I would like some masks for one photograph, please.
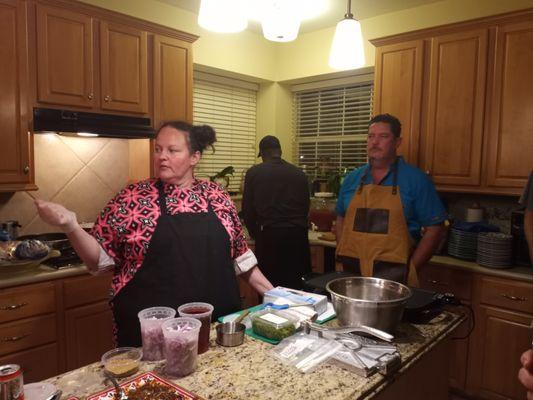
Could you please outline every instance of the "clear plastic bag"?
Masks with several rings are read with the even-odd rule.
[[[321,363],[327,360],[343,346],[334,340],[321,338],[301,332],[284,339],[272,350],[273,354],[284,363],[295,367],[300,371],[305,373],[310,372]]]

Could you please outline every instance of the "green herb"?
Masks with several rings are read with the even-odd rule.
[[[281,340],[294,334],[296,329],[292,323],[282,327],[276,327],[271,325],[264,321],[259,318],[254,318],[252,321],[252,326],[254,333],[260,335],[269,339],[281,341]]]

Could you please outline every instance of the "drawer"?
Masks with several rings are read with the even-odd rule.
[[[427,264],[420,268],[418,272],[420,287],[424,289],[442,293],[452,293],[457,297],[463,300],[471,300],[472,275],[469,273],[435,264]]]
[[[105,274],[94,276],[91,275],[78,277],[70,279],[64,281],[64,299],[66,308],[70,308],[82,305],[109,299],[112,275],[111,273],[105,273]]]
[[[55,343],[23,351],[6,356],[0,357],[0,365],[14,363],[22,366],[24,383],[29,383],[36,382],[58,375],[60,371],[58,353],[58,347]]]
[[[486,304],[500,307],[522,312],[533,314],[533,284],[524,282],[482,276],[479,277],[480,297],[480,302]]]
[[[38,315],[55,312],[56,305],[55,290],[55,283],[43,283],[18,287],[2,290],[0,294],[0,323],[17,320]]]
[[[56,320],[55,313],[51,315],[27,319],[15,322],[7,323],[0,325],[0,355],[4,355],[56,341]]]

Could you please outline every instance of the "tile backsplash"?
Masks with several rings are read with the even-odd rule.
[[[457,220],[465,220],[466,214],[466,210],[475,204],[484,209],[484,219],[489,223],[499,226],[501,231],[505,233],[510,233],[510,224],[511,212],[522,207],[518,204],[519,196],[500,196],[490,195],[468,194],[444,193],[440,193],[441,198],[449,212],[452,219]]]
[[[112,197],[127,184],[130,179],[130,148],[128,140],[122,139],[69,137],[52,134],[34,136],[36,184],[40,190],[34,191],[7,193],[0,193],[0,221],[11,220],[18,220],[21,225],[20,234],[52,232],[57,230],[43,222],[38,216],[33,201],[37,198],[59,203],[76,213],[79,222],[94,222],[99,212]]]

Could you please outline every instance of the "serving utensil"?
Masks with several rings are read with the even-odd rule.
[[[307,334],[310,330],[314,330],[320,332],[325,332],[335,334],[345,334],[357,332],[367,334],[388,342],[393,342],[394,336],[384,331],[378,329],[363,325],[359,325],[340,327],[328,327],[322,326],[312,322],[306,321],[301,322]]]
[[[128,400],[128,397],[120,386],[118,382],[112,374],[105,370],[104,369],[104,374],[108,380],[110,380],[114,386],[117,394],[116,399],[117,400]]]

